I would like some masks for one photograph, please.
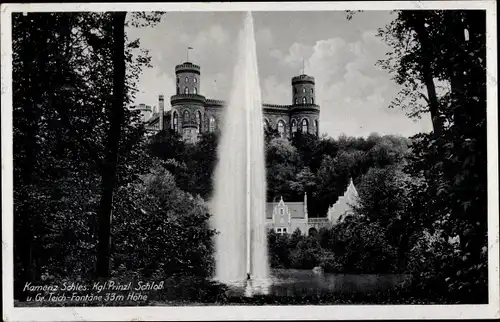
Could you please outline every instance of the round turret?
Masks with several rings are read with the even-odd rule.
[[[176,79],[176,88],[177,86],[176,94],[198,94],[200,91],[200,66],[194,64],[190,62],[186,62],[175,67]]]
[[[303,74],[292,78],[293,101],[290,118],[291,125],[290,130],[292,138],[296,132],[299,132],[319,135],[319,107],[316,103],[315,96],[315,81],[314,77]]]
[[[315,105],[315,80],[313,76],[303,75],[293,77],[292,79],[293,101],[292,105]]]

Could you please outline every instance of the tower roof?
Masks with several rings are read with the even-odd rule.
[[[304,83],[302,82],[310,83],[314,84],[315,83],[315,79],[314,77],[303,74],[302,75],[296,76],[292,78],[292,84],[299,83]]]
[[[193,72],[199,74],[200,72],[200,66],[192,63],[190,62],[185,62],[181,64],[175,66],[175,71],[176,73],[183,72]]]

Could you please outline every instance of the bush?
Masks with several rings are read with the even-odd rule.
[[[123,274],[129,271],[134,272],[143,277],[160,276],[165,278],[179,273],[202,277],[207,277],[212,274],[214,265],[213,260],[213,237],[216,231],[209,228],[208,220],[209,216],[201,198],[194,198],[189,194],[177,188],[174,178],[169,172],[158,166],[136,183],[118,191],[115,213],[114,232],[114,253],[113,262],[114,274]]]

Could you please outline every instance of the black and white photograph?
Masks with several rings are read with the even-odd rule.
[[[229,3],[1,4],[2,95],[2,170],[3,318],[10,321],[101,320],[343,319],[402,318],[499,318],[499,256],[496,2],[492,1],[372,2]]]

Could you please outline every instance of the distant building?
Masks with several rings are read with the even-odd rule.
[[[133,108],[134,110],[139,111],[141,120],[143,122],[145,122],[150,119],[156,111],[154,111],[155,107],[152,107],[148,105],[143,104],[139,104]]]
[[[144,104],[140,104],[132,107],[131,110],[135,111],[139,111],[140,116],[141,120],[144,124],[147,134],[151,135],[156,133],[165,128],[159,125],[164,124],[166,120],[165,117],[169,114],[165,112],[164,101],[164,96],[159,94],[159,105],[157,110],[155,105],[153,107]]]
[[[268,229],[272,229],[279,234],[291,234],[298,228],[304,234],[308,235],[317,232],[320,228],[329,227],[342,221],[346,216],[354,214],[351,207],[357,203],[358,194],[351,178],[351,180],[343,196],[340,197],[334,205],[329,208],[326,217],[313,218],[309,218],[307,207],[307,194],[304,194],[304,201],[300,202],[285,202],[282,197],[278,203],[266,203],[266,225]]]
[[[185,62],[175,67],[176,79],[176,94],[170,98],[171,107],[170,111],[165,111],[163,94],[159,96],[159,110],[151,113],[150,117],[145,119],[146,130],[153,132],[169,128],[181,134],[184,140],[188,142],[196,142],[201,133],[214,132],[219,128],[221,119],[222,110],[225,105],[224,101],[207,98],[201,94],[201,78],[200,67],[190,62]],[[292,78],[291,83],[292,92],[291,99],[291,104],[283,105],[263,104],[264,119],[267,126],[277,130],[281,136],[289,138],[299,131],[319,135],[319,118],[320,108],[315,101],[315,81],[314,77],[303,74]]]
[[[293,233],[297,228],[304,234],[308,234],[308,222],[307,199],[307,194],[304,194],[304,201],[300,202],[285,202],[282,197],[279,202],[268,202],[266,205],[266,225],[268,229],[273,229],[277,234]]]
[[[352,206],[356,204],[359,196],[352,179],[351,179],[349,184],[343,196],[340,197],[335,204],[328,209],[327,215],[328,221],[334,224],[342,221],[349,215],[353,214]]]

